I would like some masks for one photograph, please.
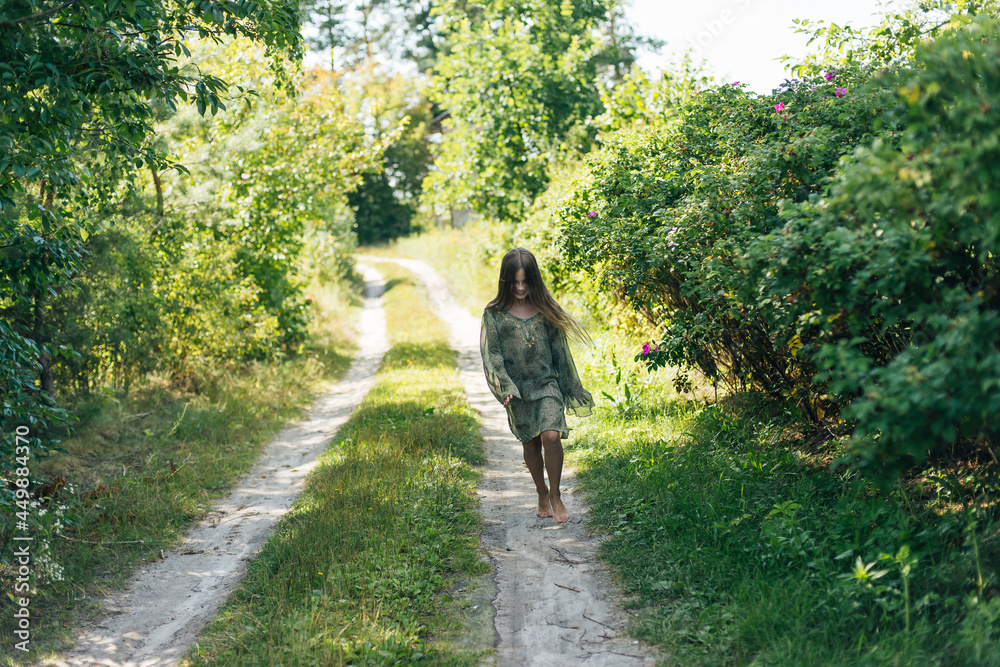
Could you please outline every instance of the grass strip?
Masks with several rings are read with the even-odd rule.
[[[442,594],[455,574],[478,575],[490,569],[477,555],[479,519],[475,509],[476,466],[484,461],[477,419],[457,381],[455,353],[448,347],[446,327],[429,311],[426,298],[406,272],[387,265],[381,269],[387,276],[387,324],[392,345],[377,375],[375,386],[340,431],[308,478],[305,490],[251,566],[245,580],[201,639],[191,659],[195,665],[389,665],[418,663],[474,665],[480,654],[436,644],[432,639],[454,628]]]
[[[643,387],[641,370],[632,378],[634,401],[629,405],[605,403],[592,418],[579,421],[568,451],[591,505],[590,522],[611,536],[601,547],[637,612],[634,635],[669,649],[666,665],[1000,665],[1000,507],[963,506],[948,490],[933,484],[879,491],[849,472],[833,473],[816,455],[791,412],[762,397],[735,394],[711,406],[679,397],[663,385]],[[594,389],[614,393],[622,381],[597,360],[584,358],[583,369]],[[981,571],[983,592],[976,586]]]
[[[31,593],[31,648],[34,658],[66,647],[73,624],[100,611],[94,598],[112,593],[130,577],[137,563],[159,558],[160,551],[176,545],[188,528],[253,465],[268,442],[289,420],[299,415],[317,390],[341,377],[349,366],[354,350],[350,293],[340,287],[316,288],[312,295],[319,306],[318,323],[338,323],[315,333],[307,349],[293,358],[274,362],[257,362],[214,372],[197,393],[181,391],[164,379],[152,382],[124,397],[106,393],[79,403],[75,411],[82,419],[63,439],[61,452],[39,463],[32,476],[48,481],[37,503],[33,548],[35,578]],[[6,595],[0,601],[0,635],[13,637],[13,614]],[[0,564],[0,577],[7,591],[12,590],[14,567]],[[3,664],[15,664],[16,655],[0,657]]]

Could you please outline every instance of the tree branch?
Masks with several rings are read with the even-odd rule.
[[[46,17],[56,13],[78,2],[80,0],[67,0],[66,2],[51,9],[39,12],[10,21],[4,21],[5,24],[15,25],[35,21]]]

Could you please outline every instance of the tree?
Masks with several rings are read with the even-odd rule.
[[[0,9],[0,232],[0,307],[5,319],[1,332],[8,352],[0,358],[0,377],[4,378],[2,467],[10,466],[14,425],[44,426],[60,416],[51,406],[53,357],[62,351],[50,349],[51,327],[46,320],[49,300],[69,285],[83,266],[86,239],[99,228],[103,212],[113,211],[130,180],[147,168],[155,174],[174,166],[154,139],[159,109],[176,109],[179,103],[193,102],[201,113],[222,109],[226,82],[215,76],[182,69],[180,56],[187,53],[186,40],[193,35],[216,40],[240,35],[263,45],[276,76],[287,82],[286,62],[301,56],[297,3],[293,0],[265,0],[237,3],[208,0],[64,0],[8,0]],[[41,455],[44,446],[39,439],[34,450]]]
[[[266,110],[267,117],[257,149],[236,156],[231,169],[235,175],[222,194],[230,206],[231,216],[222,227],[225,233],[238,241],[235,257],[241,274],[253,280],[259,302],[268,313],[275,317],[286,349],[294,349],[304,337],[305,307],[301,294],[304,286],[298,275],[299,260],[308,228],[323,224],[322,215],[361,183],[363,173],[379,171],[385,146],[395,139],[400,129],[394,128],[375,138],[366,138],[362,123],[346,113],[336,83],[336,75],[325,70],[313,71],[304,82],[304,93],[299,97]]]
[[[363,62],[373,64],[377,55],[390,51],[390,37],[397,40],[398,36],[393,34],[392,9],[392,0],[307,0],[301,4],[303,15],[317,32],[316,36],[309,39],[310,46],[319,50],[327,50],[330,54],[331,69],[355,66]]]
[[[502,220],[516,219],[547,184],[549,160],[563,149],[586,148],[593,137],[585,122],[602,111],[598,86],[598,61],[605,47],[596,29],[608,18],[608,6],[600,0],[532,0],[528,2],[493,0],[471,16],[461,1],[445,0],[435,8],[450,48],[438,63],[430,98],[450,114],[444,141],[426,187],[432,200],[440,204],[472,207],[479,212]]]
[[[410,233],[430,158],[427,136],[431,119],[430,104],[422,93],[419,82],[403,74],[388,74],[383,68],[370,66],[343,78],[341,88],[357,114],[364,114],[372,136],[385,143],[381,168],[366,172],[360,185],[348,194],[348,201],[355,214],[355,225],[358,242],[364,244],[384,242]]]
[[[349,40],[347,34],[346,17],[347,3],[340,0],[304,0],[299,4],[304,20],[315,28],[318,34],[308,39],[309,46],[317,50],[329,52],[331,69],[336,69],[335,49],[346,46]]]

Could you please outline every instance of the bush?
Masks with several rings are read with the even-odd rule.
[[[894,101],[885,118],[906,128],[894,141],[877,141],[858,150],[840,169],[827,195],[783,207],[781,228],[752,242],[748,254],[752,295],[774,329],[802,340],[801,356],[807,355],[822,369],[815,381],[850,403],[845,415],[855,422],[854,450],[861,464],[890,477],[967,437],[989,444],[996,441],[1000,402],[1000,280],[997,261],[1000,245],[1000,56],[996,22],[985,20],[919,48],[913,66],[883,78],[878,85],[893,91]]]
[[[757,389],[792,400],[812,422],[839,408],[854,430],[852,461],[886,480],[958,443],[995,443],[1000,391],[998,240],[1000,71],[996,21],[981,18],[918,47],[911,62],[877,73],[861,68],[830,71],[787,82],[767,97],[747,93],[734,83],[704,90],[679,103],[677,116],[651,131],[621,131],[590,159],[575,191],[557,211],[566,268],[594,275],[603,286],[664,330],[662,341],[641,358],[654,368],[668,364],[698,368],[712,381],[733,389]]]
[[[730,84],[701,91],[680,105],[678,116],[664,127],[646,133],[622,132],[590,160],[590,172],[559,214],[563,228],[562,244],[569,267],[587,270],[653,322],[664,324],[666,333],[654,360],[699,369],[712,380],[733,388],[759,387],[775,394],[793,395],[812,373],[810,367],[796,358],[784,340],[774,339],[753,305],[734,298],[747,275],[739,263],[747,243],[779,225],[779,201],[801,201],[825,187],[841,156],[875,136],[880,98],[853,99],[842,91],[853,90],[866,74],[859,71],[831,73],[808,80],[789,82],[769,96],[759,96]]]

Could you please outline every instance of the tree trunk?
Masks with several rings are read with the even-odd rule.
[[[158,219],[164,217],[164,200],[162,183],[158,173],[154,167],[150,167],[155,189],[157,206],[156,210]]]
[[[34,309],[33,338],[42,350],[39,361],[41,367],[40,374],[40,382],[42,390],[46,392],[50,397],[54,398],[54,383],[51,365],[51,357],[43,335],[43,298],[41,292],[36,292],[34,300]]]

